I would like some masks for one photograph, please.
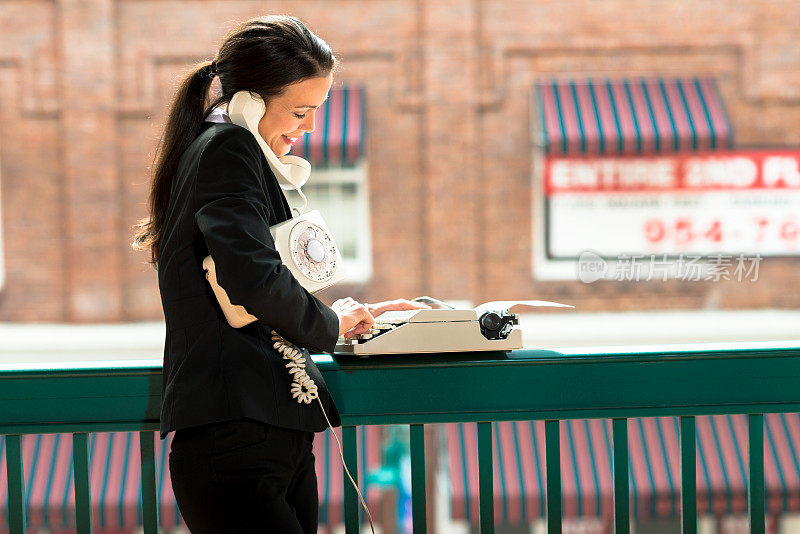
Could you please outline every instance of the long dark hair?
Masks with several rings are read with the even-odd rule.
[[[328,75],[336,66],[337,61],[327,43],[313,33],[297,18],[288,16],[267,16],[247,21],[232,31],[224,40],[214,61],[205,61],[197,64],[185,78],[176,92],[156,155],[149,198],[149,217],[140,220],[134,227],[133,249],[151,251],[150,263],[157,267],[162,231],[170,198],[173,178],[177,171],[180,157],[199,134],[205,117],[212,109],[228,101],[238,91],[247,90],[257,93],[267,102],[271,98],[282,94],[288,85],[311,78]],[[222,90],[212,103],[209,94],[213,78],[218,75]]]

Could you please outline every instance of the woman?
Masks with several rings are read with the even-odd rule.
[[[329,46],[294,17],[272,16],[244,22],[224,40],[214,61],[202,63],[186,77],[175,96],[158,153],[150,197],[150,217],[139,223],[134,247],[151,249],[151,262],[156,265],[166,325],[161,414],[161,438],[176,430],[169,459],[171,480],[180,511],[192,533],[255,532],[315,533],[317,526],[318,498],[312,450],[313,435],[328,426],[318,403],[300,404],[290,395],[292,378],[269,338],[272,329],[291,342],[312,351],[332,352],[339,335],[349,337],[369,330],[376,315],[391,309],[412,309],[426,306],[401,300],[369,306],[345,298],[328,307],[306,291],[282,265],[268,227],[291,218],[289,206],[253,134],[231,123],[224,106],[237,91],[248,90],[261,96],[267,107],[257,131],[277,156],[285,155],[300,136],[314,130],[315,111],[326,100],[336,63]],[[227,323],[205,278],[201,262],[209,253],[215,260],[218,280],[234,304],[242,305],[259,320],[237,330]],[[308,357],[305,370],[318,386],[318,396],[332,425],[340,425],[338,413],[315,364]],[[210,85],[218,75],[222,90],[214,102],[207,106]]]

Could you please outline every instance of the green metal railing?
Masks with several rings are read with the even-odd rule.
[[[559,420],[579,418],[612,418],[615,532],[630,533],[627,418],[680,415],[682,532],[697,533],[695,415],[749,414],[749,498],[750,532],[765,532],[763,413],[800,412],[800,343],[706,345],[702,346],[667,346],[606,350],[525,350],[509,353],[478,353],[390,356],[368,358],[314,356],[342,415],[345,459],[355,479],[357,466],[356,425],[409,424],[410,428],[413,532],[426,532],[424,424],[454,422],[477,422],[481,532],[493,532],[492,421],[545,420],[547,517],[548,533],[561,533],[561,501]],[[87,432],[140,431],[144,533],[156,534],[158,522],[155,481],[154,431],[158,428],[161,370],[157,362],[122,362],[114,366],[94,367],[90,364],[61,367],[0,367],[0,434],[7,434],[8,496],[10,532],[25,532],[24,486],[20,434],[73,432],[76,499],[76,520],[80,534],[91,532],[91,515]],[[359,507],[355,492],[345,479],[345,524],[348,534],[359,531]]]

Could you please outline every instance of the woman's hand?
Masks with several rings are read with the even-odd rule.
[[[339,319],[339,335],[344,335],[345,338],[350,339],[356,335],[366,333],[374,324],[374,319],[365,305],[359,303],[350,297],[344,299],[340,299],[334,302],[331,307],[337,315]]]
[[[411,301],[403,299],[398,299],[390,301],[386,301],[374,304],[366,304],[367,308],[372,316],[376,317],[387,311],[400,310],[430,309],[430,306],[424,303]]]

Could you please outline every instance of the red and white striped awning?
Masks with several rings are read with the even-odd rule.
[[[493,422],[495,519],[497,523],[512,524],[528,523],[545,516],[545,489],[546,483],[544,422]],[[661,417],[628,420],[629,470],[632,515],[637,518],[658,517],[677,517],[680,513],[680,458],[678,417]],[[610,420],[561,420],[561,452],[562,509],[564,517],[599,517],[610,521],[613,515],[612,466],[612,436]],[[696,417],[697,455],[697,493],[699,514],[732,515],[747,513],[747,421],[744,415]],[[765,416],[765,466],[766,510],[771,514],[800,510],[800,414],[769,414]],[[453,517],[479,523],[477,432],[475,424],[447,424],[446,429],[448,466],[452,492],[450,496]]]
[[[139,434],[135,432],[91,433],[89,441],[90,479],[93,524],[96,532],[125,532],[135,530],[141,523],[141,488]],[[28,527],[32,529],[46,528],[54,532],[75,529],[75,501],[73,475],[72,434],[23,435],[22,444],[24,487]],[[164,441],[156,440],[156,476],[160,525],[168,530],[182,523],[172,491],[168,470],[167,454],[172,437],[171,433]],[[7,514],[7,475],[6,462],[2,461],[0,469],[0,499],[4,518]],[[5,438],[0,436],[0,450],[4,459]]]
[[[624,79],[544,80],[535,84],[535,106],[538,111],[540,134],[539,142],[548,154],[634,154],[718,149],[731,147],[733,134],[724,105],[713,78],[651,78],[647,79]]]
[[[141,526],[141,483],[139,434],[135,432],[91,433],[89,440],[90,481],[94,531],[112,533],[134,532]],[[75,530],[75,502],[73,476],[72,434],[44,434],[22,436],[23,471],[28,528],[33,529],[46,528],[54,532]],[[343,489],[342,468],[338,446],[329,432],[315,436],[314,449],[320,504],[320,532],[343,521]],[[173,433],[164,440],[156,440],[156,482],[160,526],[167,530],[183,523],[172,490],[168,467],[168,453]],[[369,426],[357,428],[357,445],[359,449],[359,480],[367,471],[381,467],[380,427]],[[5,437],[0,437],[0,532],[6,532],[8,487],[5,457]],[[365,495],[374,518],[379,517],[379,488],[370,488]],[[335,430],[341,441],[341,428]]]
[[[329,93],[328,100],[315,113],[315,131],[303,137],[292,147],[292,154],[302,157],[317,166],[352,166],[359,162],[363,156],[365,129],[365,89],[359,86],[333,86]]]

